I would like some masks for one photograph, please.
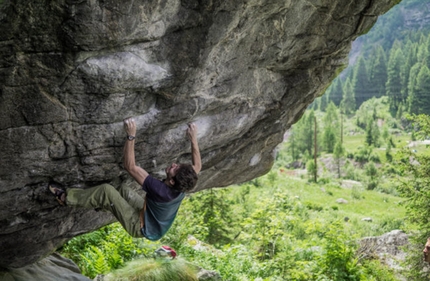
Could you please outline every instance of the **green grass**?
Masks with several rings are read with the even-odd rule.
[[[396,221],[404,219],[406,215],[404,207],[400,203],[403,199],[396,196],[375,191],[367,190],[363,187],[345,188],[340,186],[340,182],[335,179],[328,184],[323,185],[310,183],[305,179],[290,177],[279,173],[274,183],[270,183],[267,175],[260,178],[261,183],[270,188],[264,188],[252,189],[250,195],[248,204],[253,204],[258,200],[262,200],[267,197],[273,196],[276,190],[280,191],[297,200],[305,204],[309,202],[322,207],[323,211],[315,213],[315,215],[325,219],[330,220],[334,218],[341,219],[348,216],[351,220],[354,219],[359,220],[359,226],[364,226],[365,235],[380,235],[387,231],[394,230],[383,227],[379,229],[379,225],[384,223],[388,220]],[[365,222],[360,220],[365,217],[372,217],[373,223]],[[347,200],[348,204],[340,204],[335,201],[340,198]],[[368,230],[369,225],[373,225],[373,230],[370,234]],[[402,227],[409,227],[404,225],[402,223]],[[238,187],[232,187],[233,190]]]
[[[353,152],[357,150],[358,147],[363,145],[364,143],[365,137],[364,132],[363,134],[345,135],[343,139],[344,140],[343,144],[345,148],[345,151],[349,152]]]
[[[138,259],[126,264],[126,266],[107,275],[103,280],[110,281],[197,281],[198,279],[196,275],[197,268],[188,264],[182,259],[169,260],[163,259]]]

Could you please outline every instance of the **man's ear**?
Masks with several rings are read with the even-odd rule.
[[[172,186],[174,186],[175,182],[174,179],[170,178],[169,180],[169,184]]]

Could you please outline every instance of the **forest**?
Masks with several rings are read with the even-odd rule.
[[[378,98],[384,96],[388,97],[390,113],[399,120],[404,112],[412,114],[430,114],[430,102],[429,98],[430,92],[430,50],[430,40],[429,36],[430,24],[425,22],[420,24],[407,24],[407,17],[413,17],[413,11],[430,9],[424,1],[418,0],[416,1],[403,1],[384,16],[380,17],[375,25],[369,33],[358,38],[354,44],[359,50],[351,54],[350,65],[337,77],[333,81],[322,97],[313,103],[313,108],[324,111],[331,100],[345,114],[351,114],[361,107],[363,102],[374,97]]]
[[[430,233],[430,211],[428,207],[430,195],[430,156],[427,139],[430,134],[430,24],[405,22],[414,10],[430,9],[425,0],[403,1],[380,19],[371,31],[356,40],[350,59],[350,65],[336,77],[323,95],[312,103],[297,123],[285,133],[284,142],[279,145],[274,166],[268,174],[248,182],[225,188],[215,188],[191,194],[184,201],[172,229],[158,242],[132,238],[116,223],[69,241],[60,251],[78,264],[84,275],[94,278],[97,274],[107,274],[115,280],[197,280],[196,273],[199,268],[217,271],[223,280],[373,280],[377,281],[406,280],[429,280],[428,266],[422,261],[422,249]],[[360,248],[360,238],[378,236],[393,230],[401,230],[409,235],[410,245],[403,249],[407,254],[399,269],[393,269],[376,256],[364,255]],[[179,253],[175,260],[153,259],[153,252],[162,245],[169,245]]]

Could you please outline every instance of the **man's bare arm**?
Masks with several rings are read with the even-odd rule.
[[[187,134],[190,140],[191,144],[192,161],[194,170],[198,174],[201,170],[202,166],[200,153],[197,138],[197,126],[193,123],[189,123],[188,126]]]
[[[140,185],[142,185],[148,174],[149,173],[142,168],[136,165],[135,160],[135,153],[134,148],[135,144],[135,140],[128,140],[127,138],[124,148],[124,167],[127,171],[136,181]],[[132,118],[128,118],[124,120],[124,127],[126,132],[128,136],[136,136],[136,124]]]

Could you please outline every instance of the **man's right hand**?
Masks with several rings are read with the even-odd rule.
[[[201,162],[201,158],[197,139],[197,126],[193,123],[189,123],[188,126],[187,133],[189,140],[190,138],[191,146],[193,168],[197,174],[201,171],[202,166]]]
[[[131,117],[124,119],[124,128],[128,136],[136,136],[136,125],[134,119]]]

